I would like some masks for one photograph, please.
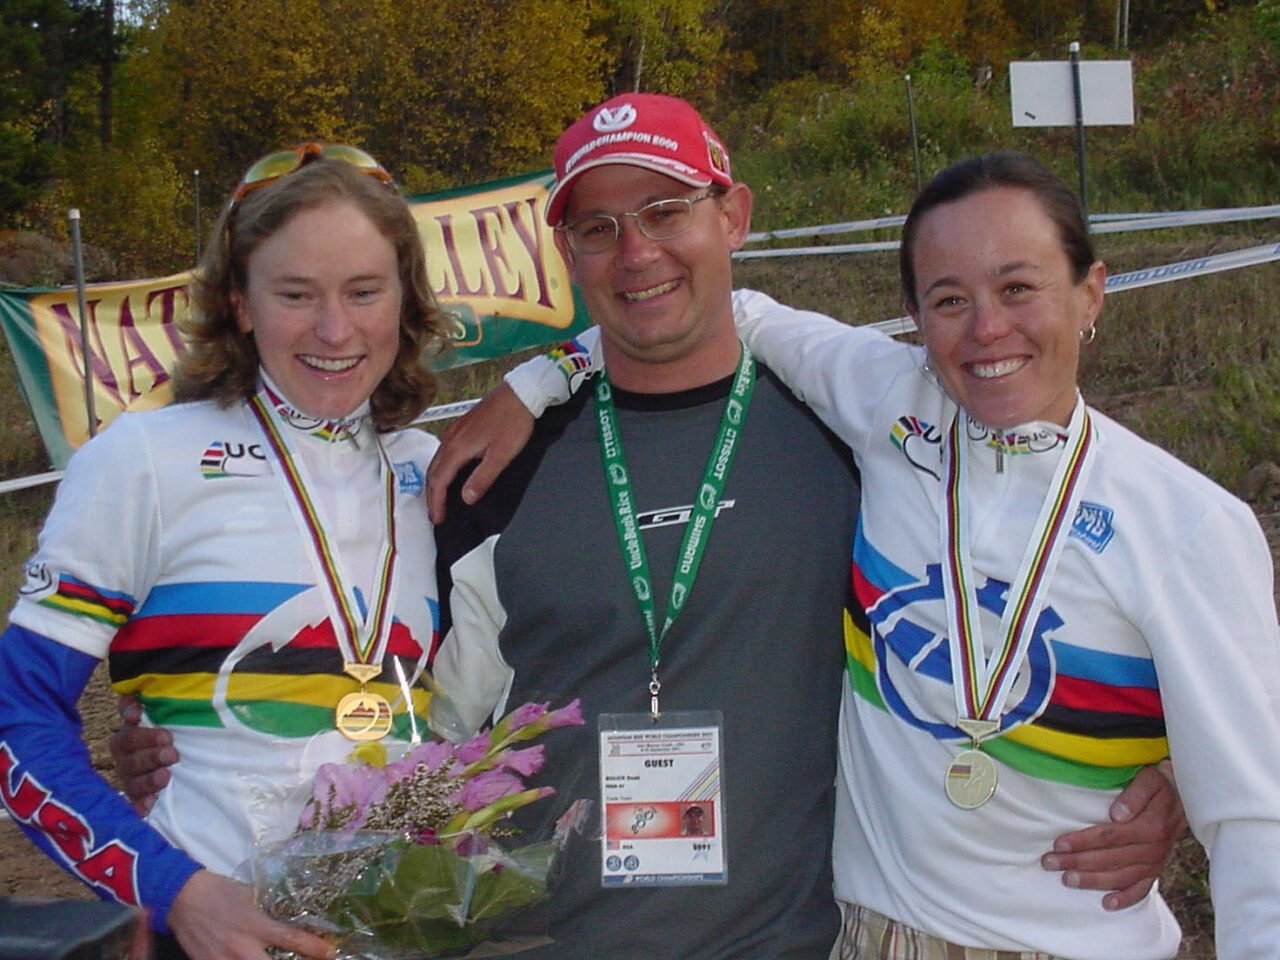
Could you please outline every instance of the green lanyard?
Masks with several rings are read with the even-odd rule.
[[[655,719],[659,716],[658,699],[660,688],[658,673],[660,645],[684,605],[698,571],[750,403],[755,383],[755,364],[745,346],[725,405],[717,437],[686,526],[676,566],[666,616],[660,632],[657,628],[649,565],[636,514],[635,499],[623,449],[607,370],[597,380],[594,397],[600,447],[617,532],[631,584],[650,642],[651,677],[650,681],[651,713]]]

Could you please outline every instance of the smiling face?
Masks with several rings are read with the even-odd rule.
[[[576,253],[568,249],[560,232],[556,240],[581,291],[593,321],[600,326],[611,379],[620,387],[643,392],[666,392],[698,386],[731,374],[740,354],[732,319],[731,253],[742,245],[749,229],[751,198],[748,188],[736,183],[726,194],[693,205],[691,229],[674,239],[655,241],[641,234],[633,217],[619,216],[660,200],[697,195],[703,192],[659,173],[626,164],[609,164],[587,171],[574,182],[564,217],[568,224],[599,213],[621,218],[621,232],[615,245],[600,253]]]
[[[300,410],[315,417],[333,419],[347,416],[371,395],[393,364],[398,349],[402,291],[395,248],[353,201],[340,200],[301,210],[255,248],[246,261],[246,289],[233,296],[239,330],[252,333],[262,365],[288,400]]]
[[[1006,429],[1038,419],[1066,426],[1075,405],[1080,335],[1094,324],[1102,307],[1106,267],[1095,261],[1082,281],[1076,282],[1057,227],[1034,194],[1023,188],[995,187],[935,207],[921,218],[911,253],[915,271],[916,321],[924,336],[931,364],[951,396],[974,418],[992,429]]]

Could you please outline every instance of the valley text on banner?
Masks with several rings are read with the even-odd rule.
[[[426,249],[428,279],[443,308],[451,314],[451,348],[438,358],[437,368],[458,366],[565,339],[587,326],[586,316],[541,214],[551,176],[549,172],[501,180],[469,188],[410,198]],[[87,344],[96,428],[100,430],[121,411],[159,408],[172,400],[172,369],[183,347],[178,324],[190,313],[190,271],[165,278],[131,282],[92,284],[86,287]],[[67,288],[56,290],[0,290],[0,319],[25,396],[53,465],[59,469],[90,434],[85,399],[85,367],[76,290]]]

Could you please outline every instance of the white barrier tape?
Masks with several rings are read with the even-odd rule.
[[[1091,231],[1099,234],[1216,223],[1237,222],[1274,218],[1280,216],[1280,206],[1267,206],[1221,210],[1188,211],[1181,213],[1151,214],[1097,224]]]
[[[1280,260],[1280,244],[1270,244],[1111,276],[1106,283],[1106,293],[1112,293],[1218,272]],[[911,317],[907,316],[865,325],[893,336],[915,331],[917,327]]]
[[[867,328],[878,330],[890,336],[895,336],[916,331],[917,327],[910,315],[898,318],[866,324]]]
[[[1124,215],[1131,219],[1118,219],[1096,224],[1091,231],[1096,234],[1117,233],[1185,226],[1265,219],[1280,217],[1280,206],[1226,209],[1224,210],[1189,211],[1185,213]],[[812,255],[876,252],[899,249],[900,241],[886,241],[816,247],[800,247],[770,250],[739,251],[734,254],[735,259],[755,259]]]
[[[1106,287],[1108,293],[1131,289],[1280,260],[1280,244],[1268,244],[1116,275],[1108,277]],[[442,420],[460,416],[478,403],[478,398],[431,407],[413,422],[417,424]],[[57,481],[64,477],[65,471],[54,471],[0,482],[0,494]],[[907,316],[866,324],[871,328],[879,330],[891,336],[916,331],[914,320]],[[818,248],[818,252],[833,252],[835,248]]]
[[[825,255],[851,253],[873,252],[897,250],[900,246],[900,241],[890,241],[872,242],[816,247],[801,247],[767,250],[738,251],[732,254],[734,259],[756,259],[810,255]]]
[[[1280,217],[1280,205],[1234,208],[1220,208],[1192,211],[1146,212],[1138,213],[1096,214],[1090,216],[1090,223],[1098,224],[1093,231],[1100,233],[1142,229],[1154,229],[1158,226],[1175,226],[1242,221]],[[789,229],[752,233],[745,239],[747,243],[769,240],[792,239],[891,227],[900,227],[905,221],[905,215],[893,216]],[[827,248],[818,248],[818,252],[827,252]],[[1123,223],[1128,225],[1120,228],[1115,223]],[[1148,221],[1146,226],[1136,225]]]
[[[1109,276],[1106,283],[1106,289],[1108,293],[1131,289],[1264,263],[1280,259],[1280,243],[1260,246]]]
[[[773,239],[790,239],[809,236],[818,236],[830,234],[890,227],[901,227],[905,221],[905,214],[886,217],[808,227],[794,228],[748,234],[747,243]]]
[[[1102,222],[1126,220],[1135,220],[1145,218],[1156,218],[1170,215],[1171,212],[1138,212],[1134,213],[1096,213],[1089,215],[1088,219],[1091,223],[1096,222],[1100,223]]]
[[[65,471],[52,471],[44,473],[0,482],[0,494],[6,493],[58,481],[65,475]]]

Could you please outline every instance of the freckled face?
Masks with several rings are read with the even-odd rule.
[[[253,333],[263,367],[293,405],[312,416],[335,420],[351,413],[370,396],[391,368],[398,350],[402,294],[395,248],[353,201],[335,201],[299,211],[248,256],[246,290],[234,296],[239,329]]]
[[[993,429],[1006,429],[1038,419],[1066,426],[1076,402],[1080,335],[1097,321],[1103,299],[1106,266],[1096,261],[1083,280],[1076,283],[1058,229],[1033,193],[1020,188],[997,187],[934,208],[921,219],[912,254],[916,275],[917,323],[923,333],[931,364],[949,393],[973,417]]]

